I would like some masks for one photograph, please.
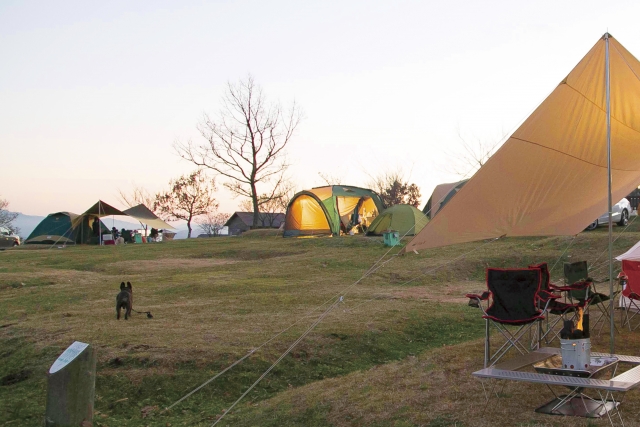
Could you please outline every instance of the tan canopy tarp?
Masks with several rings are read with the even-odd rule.
[[[175,228],[158,217],[149,209],[143,204],[138,205],[130,208],[123,211],[124,214],[132,217],[136,219],[142,223],[150,227],[160,229],[173,229]]]
[[[603,37],[523,124],[415,238],[405,247],[405,251],[442,246],[504,236],[575,235],[608,209],[605,65],[605,41]],[[640,63],[616,40],[609,35],[610,50],[612,199],[615,203],[640,184]]]
[[[119,210],[104,202],[100,200],[94,204],[94,205],[71,221],[74,228],[81,223],[85,217],[93,218],[97,217],[98,218],[114,215],[122,215],[126,216],[126,214]]]

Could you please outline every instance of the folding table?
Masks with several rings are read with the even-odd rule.
[[[640,386],[640,356],[614,355],[592,352],[591,357],[615,359],[616,364],[630,364],[635,366],[631,369],[608,380],[576,376],[556,375],[552,373],[546,373],[523,371],[521,370],[560,354],[560,349],[545,347],[535,351],[509,360],[491,367],[480,370],[473,373],[474,377],[493,379],[517,381],[542,384],[547,385],[553,392],[552,386],[560,386],[570,388],[570,394],[558,397],[548,404],[537,409],[543,409],[549,404],[553,414],[566,415],[560,408],[566,409],[565,404],[571,405],[574,398],[585,399],[582,401],[588,402],[585,407],[586,411],[583,416],[598,417],[606,415],[613,427],[618,419],[620,425],[624,426],[620,405],[626,392]],[[590,390],[598,396],[587,396],[584,390]],[[620,399],[616,399],[617,395],[621,395]],[[613,368],[613,364],[606,367]]]

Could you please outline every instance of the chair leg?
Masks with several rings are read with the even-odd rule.
[[[622,327],[624,328],[625,324],[629,329],[630,332],[640,327],[640,322],[636,324],[632,329],[631,325],[631,321],[640,313],[640,308],[636,302],[637,301],[629,298],[629,305],[623,308],[623,320]],[[630,315],[630,311],[634,312]]]
[[[539,340],[533,324],[526,324],[521,326],[514,332],[512,332],[505,326],[492,322],[493,325],[503,337],[505,341],[498,349],[492,352],[489,351],[489,340],[490,334],[487,334],[485,341],[485,358],[487,358],[486,367],[495,365],[511,348],[515,348],[522,355],[526,354],[537,347]],[[535,338],[530,338],[529,349],[524,345],[522,341],[526,334],[533,330]]]

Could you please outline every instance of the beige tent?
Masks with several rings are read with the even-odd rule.
[[[608,174],[605,46],[608,36],[610,73],[611,149],[612,199],[616,202],[640,184],[640,63],[616,40],[606,33],[550,95],[487,162],[406,247],[405,251],[442,246],[504,236],[576,235],[608,208]]]
[[[150,227],[160,229],[174,229],[174,227],[164,221],[157,216],[149,209],[143,204],[140,204],[123,211],[123,213],[136,219],[143,224],[145,224]]]

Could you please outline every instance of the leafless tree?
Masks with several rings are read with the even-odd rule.
[[[11,223],[20,215],[17,213],[8,211],[9,202],[5,199],[0,199],[0,226],[8,229],[11,233],[18,234],[20,230]]]
[[[209,212],[199,218],[196,222],[203,233],[212,236],[217,236],[224,225],[227,222],[231,215],[227,213],[217,213]]]
[[[203,170],[198,170],[188,175],[184,175],[170,182],[170,191],[157,194],[153,206],[153,210],[158,212],[167,220],[183,220],[187,221],[188,234],[187,238],[190,238],[192,230],[191,223],[194,218],[217,209],[218,204],[212,194],[216,190],[215,181],[207,177]]]
[[[279,104],[268,105],[261,88],[249,76],[235,84],[228,83],[226,92],[222,99],[222,108],[216,119],[205,115],[198,128],[206,142],[195,144],[190,140],[186,143],[176,142],[174,147],[180,156],[198,166],[211,169],[228,180],[223,185],[236,194],[250,198],[253,206],[254,224],[259,222],[259,205],[261,194],[266,194],[271,198],[277,197],[286,181],[285,174],[288,167],[285,154],[285,150],[302,118],[302,113],[295,101],[286,113]],[[273,189],[269,192],[260,192],[259,186],[267,186]]]
[[[143,187],[134,185],[130,193],[127,193],[120,189],[118,189],[118,197],[120,201],[124,204],[129,207],[133,207],[138,205],[143,204],[150,209],[153,209],[153,205],[155,201],[155,196]]]
[[[464,178],[468,178],[485,164],[486,162],[496,150],[500,144],[504,141],[506,134],[504,134],[500,137],[496,138],[497,142],[484,140],[476,137],[470,138],[463,136],[461,130],[457,129],[458,138],[461,144],[461,150],[456,152],[447,152],[448,156],[457,160],[449,163],[446,168],[451,172]]]
[[[377,176],[372,177],[368,185],[379,194],[385,206],[390,207],[397,204],[408,204],[417,208],[420,203],[421,195],[419,187],[415,183],[410,183],[404,178],[403,174],[400,170],[384,172]]]
[[[259,198],[259,222],[254,224],[255,227],[273,227],[275,224],[280,214],[284,214],[286,212],[289,202],[293,196],[294,191],[292,186],[288,186],[288,191],[278,194],[276,198],[269,195],[261,195]],[[250,200],[244,200],[239,206],[243,212],[252,212],[253,207]]]
[[[343,182],[343,177],[342,177],[338,175],[332,175],[327,173],[319,172],[318,174],[326,184],[330,186],[335,185],[341,185]]]
[[[118,189],[118,197],[121,202],[125,205],[131,208],[140,204],[144,204],[148,208],[153,211],[156,197],[143,187],[134,185],[130,193],[127,193],[120,189]],[[139,220],[141,226],[145,231],[145,236],[147,236],[148,225]]]

